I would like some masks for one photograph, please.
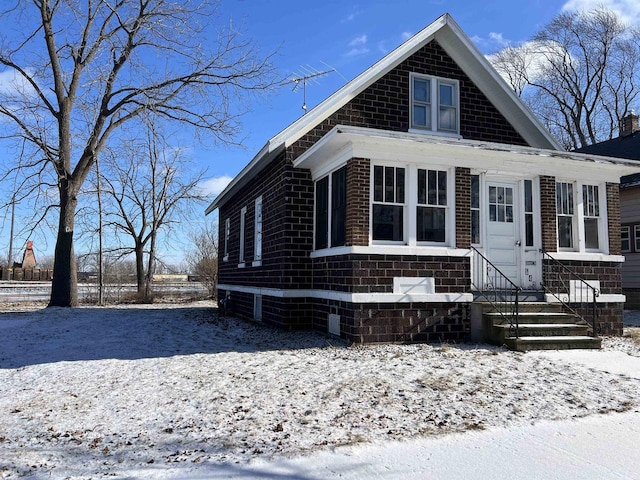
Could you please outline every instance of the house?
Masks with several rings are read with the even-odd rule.
[[[640,172],[622,177],[620,185],[621,247],[621,251],[625,258],[621,271],[623,292],[626,297],[626,308],[640,309]],[[637,160],[640,160],[640,127],[639,116],[632,111],[621,120],[619,137],[582,148],[576,151],[585,153]]]
[[[620,284],[621,263],[618,184],[620,176],[640,170],[635,162],[561,151],[558,143],[505,83],[451,17],[446,13],[271,139],[208,207],[206,214],[218,209],[220,251],[218,296],[234,315],[289,329],[312,329],[336,335],[353,342],[460,341],[469,337],[488,338],[483,313],[473,313],[474,300],[492,298],[509,329],[518,338],[519,299],[524,289],[542,304],[563,302],[581,312],[597,307],[597,323],[590,332],[621,333],[623,301]]]

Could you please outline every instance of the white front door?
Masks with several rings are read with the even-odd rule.
[[[514,182],[493,182],[489,181],[486,185],[487,191],[486,216],[487,220],[487,239],[485,251],[488,258],[507,278],[517,285],[520,285],[520,249],[519,235],[518,184]]]

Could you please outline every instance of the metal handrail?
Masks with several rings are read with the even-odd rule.
[[[514,283],[502,272],[485,256],[477,249],[471,245],[471,249],[474,253],[474,268],[471,283],[474,288],[485,298],[490,302],[493,307],[505,320],[509,322],[510,332],[519,339],[519,295],[521,288]],[[483,285],[479,285],[474,282],[474,276],[479,282]]]
[[[558,299],[565,308],[588,325],[591,325],[593,338],[597,336],[597,298],[600,293],[599,289],[591,285],[582,277],[554,258],[547,252],[541,249],[543,261],[543,279],[542,286],[544,291]],[[588,312],[587,304],[591,304],[591,323],[586,317],[587,315],[583,312]],[[575,288],[578,284],[582,288]],[[548,260],[547,264],[543,260]],[[573,281],[574,288],[571,287]]]

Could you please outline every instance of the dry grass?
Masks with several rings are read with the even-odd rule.
[[[640,328],[633,327],[631,328],[627,327],[626,329],[625,327],[624,338],[628,338],[632,341],[637,345],[640,346]]]

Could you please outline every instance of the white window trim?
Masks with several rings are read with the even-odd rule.
[[[460,92],[458,80],[434,76],[415,73],[410,73],[409,98],[409,133],[426,133],[461,138],[460,133]],[[415,126],[413,118],[413,99],[414,79],[430,80],[430,92],[431,124],[430,128]],[[456,130],[443,130],[439,129],[439,108],[440,104],[439,95],[439,88],[440,84],[450,85],[454,87],[454,94],[456,114]]]
[[[247,209],[246,206],[241,209],[240,216],[240,232],[239,255],[239,261],[238,268],[245,268],[245,233],[246,213]]]
[[[230,227],[230,218],[226,218],[225,222],[224,247],[224,252],[223,261],[225,262],[229,260],[229,249]]]
[[[624,225],[626,226],[621,226],[621,253],[631,253],[632,251],[632,243],[631,226],[629,225]],[[622,246],[622,234],[625,230],[627,233],[627,240],[629,247],[628,249],[624,249]],[[633,239],[635,243],[635,235]]]
[[[251,266],[262,266],[262,236],[263,220],[262,216],[263,212],[262,205],[262,196],[258,196],[255,201],[255,215],[254,250],[254,259]]]
[[[640,248],[638,248],[640,245],[640,241],[639,243],[640,237],[640,225],[634,225],[633,232],[633,241],[634,251],[636,252],[640,252]]]
[[[387,162],[372,161],[370,165],[369,234],[369,245],[399,245],[411,247],[454,247],[456,237],[455,184],[455,167],[440,165],[410,164],[402,164]],[[403,241],[393,241],[373,240],[374,171],[375,166],[405,168],[405,201],[403,205],[403,224],[404,228]],[[445,208],[445,242],[417,242],[417,212],[418,200],[417,183],[418,169],[447,171],[447,205],[440,208]],[[401,205],[395,203],[389,205]]]
[[[571,183],[574,187],[574,210],[573,217],[574,247],[571,249],[558,247],[558,251],[563,252],[596,253],[609,254],[608,229],[608,207],[606,195],[606,184],[598,182],[577,181],[557,178],[555,183]],[[598,231],[599,249],[587,249],[585,245],[585,237],[584,222],[585,218],[583,200],[583,185],[594,185],[598,187],[598,196],[600,212],[598,219]],[[556,237],[557,235],[557,211],[556,213]]]

